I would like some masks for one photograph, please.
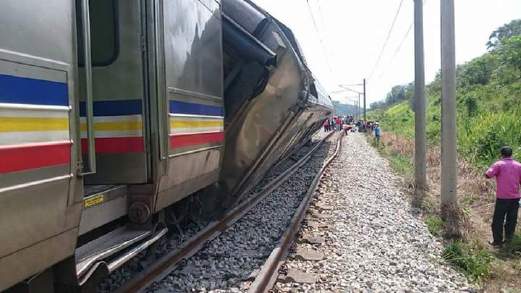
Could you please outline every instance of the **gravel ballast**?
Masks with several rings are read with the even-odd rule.
[[[350,134],[344,140],[343,148],[341,154],[328,168],[316,194],[296,243],[281,270],[281,274],[275,287],[276,291],[287,292],[304,291],[319,292],[446,292],[471,291],[465,277],[445,263],[441,257],[443,246],[432,236],[418,214],[410,206],[406,197],[400,190],[400,179],[394,175],[387,162],[367,142],[363,134]],[[324,256],[318,260],[308,257],[310,252]]]
[[[113,292],[130,280],[138,273],[142,272],[153,263],[167,253],[178,248],[184,242],[201,230],[207,223],[202,223],[196,224],[192,222],[187,225],[181,226],[183,233],[176,231],[169,237],[165,237],[159,240],[157,245],[151,250],[147,250],[125,264],[120,268],[109,275],[98,285],[97,292],[104,293]],[[260,190],[281,173],[291,167],[294,163],[308,152],[323,138],[329,133],[319,131],[313,135],[311,142],[303,146],[292,155],[290,159],[282,161],[267,172],[266,176],[260,181],[246,198],[253,196],[255,192]],[[301,195],[298,192],[294,195]]]
[[[333,144],[326,141],[316,152],[306,164],[298,169],[296,173],[275,190],[231,227],[205,245],[200,251],[190,258],[181,262],[174,271],[160,281],[153,284],[148,288],[146,292],[185,292],[189,291],[202,292],[243,292],[248,288],[263,263],[277,244],[280,237],[285,230],[313,178],[320,168],[329,152],[333,150]],[[269,176],[274,177],[273,171]]]

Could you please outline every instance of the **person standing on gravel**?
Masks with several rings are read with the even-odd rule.
[[[380,143],[381,130],[378,122],[376,122],[374,128],[374,129],[375,140],[378,146]]]
[[[499,246],[503,244],[503,227],[504,225],[505,242],[510,242],[513,238],[517,221],[520,196],[519,190],[521,181],[521,164],[512,158],[512,147],[505,146],[500,149],[502,159],[494,163],[485,173],[486,178],[491,178],[495,177],[496,181],[496,200],[492,224],[491,227],[492,228],[493,240],[490,244],[494,246]]]

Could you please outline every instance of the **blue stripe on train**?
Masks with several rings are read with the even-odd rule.
[[[94,112],[94,116],[114,116],[131,115],[142,114],[142,100],[116,100],[108,101],[95,101],[93,107]],[[85,102],[80,102],[80,115],[85,117],[86,110],[85,106]]]
[[[223,116],[224,112],[223,107],[192,103],[187,102],[175,101],[169,101],[170,108],[170,112],[176,114],[189,114],[202,115],[219,116]]]
[[[0,74],[0,103],[9,103],[28,104],[54,106],[69,106],[67,83],[37,79]]]

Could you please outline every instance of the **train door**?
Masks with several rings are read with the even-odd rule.
[[[96,173],[86,179],[87,184],[141,184],[146,182],[148,178],[148,172],[145,137],[143,64],[142,57],[140,1],[112,0],[90,0],[91,45],[92,49],[92,76],[95,144],[96,154]],[[80,114],[85,115],[83,106]]]
[[[0,6],[0,291],[36,273],[40,272],[73,254],[76,243],[81,210],[81,179],[79,175],[79,147],[76,127],[77,95],[76,86],[74,2],[67,0],[34,1],[30,0],[2,0]]]
[[[85,177],[85,200],[80,232],[85,233],[111,221],[126,215],[128,204],[128,185],[147,183],[150,177],[149,150],[147,128],[147,105],[145,92],[144,63],[143,58],[142,1],[112,0],[89,0],[91,53],[92,57],[92,71],[93,121],[92,130],[94,138],[96,172]],[[82,150],[85,157],[89,149],[87,141],[87,109],[83,100],[81,104]],[[80,57],[79,64],[82,73],[84,62]]]
[[[220,171],[224,141],[224,129],[222,46],[222,30],[220,1],[210,0],[193,1],[181,0],[149,1],[154,27],[154,43],[149,46],[157,53],[149,62],[156,70],[155,91],[154,95],[157,99],[157,126],[159,140],[158,173],[163,175],[156,180],[159,184],[157,196],[154,206],[156,212],[216,182]]]

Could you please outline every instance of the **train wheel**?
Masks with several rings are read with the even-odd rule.
[[[183,200],[183,201],[176,203],[169,207],[165,209],[165,222],[170,231],[177,230],[178,234],[179,233],[183,234],[183,230],[182,228],[183,224],[187,221],[188,217],[190,214],[190,204],[188,200]]]

